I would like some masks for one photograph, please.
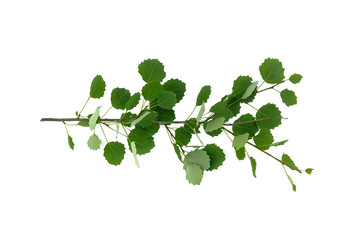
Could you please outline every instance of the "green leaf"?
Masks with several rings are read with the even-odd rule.
[[[242,99],[246,99],[253,94],[257,86],[258,82],[257,80],[256,82],[254,82],[250,85],[248,87],[242,97]]]
[[[105,90],[106,85],[104,80],[103,80],[102,76],[98,75],[93,79],[93,80],[91,84],[90,93],[90,97],[95,98],[99,98],[103,97]]]
[[[127,101],[130,99],[130,91],[124,88],[115,88],[112,90],[111,97],[111,102],[112,106],[116,109],[125,109]]]
[[[300,82],[302,78],[302,75],[298,74],[294,74],[292,75],[291,75],[289,79],[291,83],[292,82],[294,84],[296,84]]]
[[[97,135],[95,134],[94,134],[90,136],[87,143],[88,147],[92,150],[96,150],[100,149],[101,141]]]
[[[159,96],[163,89],[162,85],[158,82],[148,82],[142,89],[142,95],[146,100],[151,101]]]
[[[199,165],[202,170],[205,170],[209,168],[210,166],[210,159],[206,151],[205,151],[197,149],[190,152],[185,156],[184,163],[187,165],[191,164],[195,164]]]
[[[274,140],[272,135],[269,129],[260,129],[259,133],[253,138],[254,142],[258,148],[262,150],[266,150],[269,149]]]
[[[104,149],[104,154],[103,154],[108,163],[112,165],[119,165],[122,161],[124,159],[125,149],[124,145],[122,143],[118,142],[111,142],[107,143]]]
[[[203,172],[199,165],[195,164],[188,164],[186,167],[186,178],[190,184],[196,185],[200,185],[203,176]]]
[[[305,168],[305,172],[310,175],[314,169],[310,168],[306,169]]]
[[[296,192],[296,186],[293,182],[291,178],[287,173],[288,172],[285,172],[288,178],[288,179],[292,186],[293,191]]]
[[[148,111],[145,112],[139,117],[131,123],[131,127],[135,125],[141,121],[142,121],[143,117],[144,118],[149,114],[151,113]]]
[[[156,121],[172,121],[176,119],[174,110],[170,110],[159,108],[155,108],[155,112],[156,111],[158,115],[157,116]]]
[[[150,114],[148,114],[140,120],[137,124],[139,126],[145,128],[152,126],[153,122],[155,121],[157,117],[157,113],[152,111],[146,111]]]
[[[239,135],[241,135],[245,133],[248,133],[250,138],[254,136],[258,131],[259,130],[254,117],[250,114],[247,114],[243,115],[234,121],[234,124],[232,128],[233,132]]]
[[[236,98],[237,99],[243,98],[242,97],[251,84],[252,80],[252,78],[248,76],[240,76],[235,80],[234,81],[232,91],[232,92],[231,96]]]
[[[192,136],[192,134],[186,131],[184,127],[180,127],[176,129],[175,134],[175,138],[179,145],[183,146],[187,145],[190,141]]]
[[[176,94],[170,91],[162,91],[160,95],[158,96],[157,103],[158,106],[165,109],[172,109],[175,105],[177,100],[176,98]]]
[[[179,160],[182,161],[182,158],[180,150],[177,144],[173,143],[173,146],[176,154]]]
[[[257,166],[255,159],[253,157],[249,157],[251,164],[253,176],[256,178],[256,172],[255,174],[256,170],[256,164]]]
[[[137,167],[140,168],[140,167],[137,156],[137,151],[135,142],[131,142],[131,148],[135,162]]]
[[[170,91],[176,94],[176,103],[180,102],[181,100],[184,96],[185,90],[186,92],[186,87],[185,83],[178,79],[171,79],[169,80],[163,84],[163,89],[169,91]]]
[[[241,105],[240,107],[240,102],[238,102],[239,99],[235,97],[231,98],[227,101],[227,106],[231,111],[233,115],[233,117],[238,115],[240,111]]]
[[[225,118],[224,117],[220,117],[218,118],[217,118],[209,122],[208,123],[205,130],[207,132],[211,132],[222,128],[225,121]]]
[[[283,154],[282,157],[282,163],[286,164],[290,169],[294,170],[299,171],[298,167],[296,166],[292,160],[287,154]]]
[[[125,123],[121,123],[125,126],[126,126],[130,127],[133,120],[137,118],[137,115],[130,112],[126,112],[121,115],[121,120],[128,120],[130,121],[129,123],[123,122]]]
[[[138,93],[133,94],[128,100],[126,103],[125,108],[128,110],[130,110],[137,106],[140,100],[140,93],[136,92]]]
[[[225,159],[225,155],[222,149],[215,144],[207,144],[202,150],[206,151],[206,152],[210,159],[210,167],[206,170],[214,170],[221,166],[223,163]]]
[[[247,141],[248,141],[249,135],[250,134],[246,133],[244,134],[235,136],[233,140],[233,147],[237,150],[238,150],[243,147],[244,147]]]
[[[143,155],[150,152],[155,146],[154,142],[154,138],[152,137],[147,137],[144,143],[143,144],[135,143],[136,144],[137,154],[142,155]],[[131,149],[130,142],[131,141],[128,141],[130,149]]]
[[[288,143],[288,140],[284,140],[282,141],[281,141],[270,144],[270,146],[277,146],[284,145],[287,141]]]
[[[202,118],[205,110],[204,101],[201,106],[198,114],[196,119],[197,125],[198,125]]]
[[[257,112],[256,114],[257,124],[259,128],[262,128],[273,129],[281,124],[281,113],[279,109],[277,108],[275,104],[268,103],[260,108]]]
[[[203,104],[201,103],[206,103],[211,93],[211,87],[208,85],[204,86],[203,86],[200,91],[197,97],[196,105],[199,106]]]
[[[288,107],[293,105],[297,104],[297,98],[294,92],[294,91],[286,89],[284,89],[284,90],[280,92],[280,95],[282,100]]]
[[[285,69],[284,69],[281,62],[277,59],[273,59],[269,58],[263,62],[259,68],[260,73],[264,81],[271,84],[279,83],[283,82],[284,77],[285,79],[284,72]]]
[[[68,142],[69,146],[73,151],[74,149],[74,143],[71,136],[69,134],[68,136]]]
[[[139,64],[138,69],[139,74],[141,75],[143,80],[148,83],[149,82],[154,82],[152,81],[161,82],[166,77],[166,73],[165,73],[163,64],[158,60],[156,59],[148,59]]]
[[[89,127],[89,120],[85,121],[79,121],[77,125],[84,127]]]
[[[224,122],[228,121],[229,119],[233,117],[233,115],[232,111],[228,108],[227,107],[227,103],[226,101],[222,101],[215,104],[210,108],[210,112],[212,112],[214,113],[212,117],[212,119],[215,119],[221,117],[225,117]]]
[[[190,119],[186,121],[183,127],[184,127],[186,131],[192,134],[196,133],[200,133],[199,129],[200,125],[198,125],[197,120],[194,118],[190,118]]]
[[[245,147],[243,147],[237,150],[234,148],[235,150],[236,155],[239,160],[243,160],[245,157],[246,156],[245,151]]]
[[[222,133],[222,129],[220,128],[210,132],[207,132],[206,130],[208,123],[205,123],[204,122],[203,127],[206,133],[207,134],[213,137],[217,136]]]
[[[142,128],[138,127],[140,128],[135,128],[130,131],[128,137],[129,135],[129,137],[132,141],[133,142],[140,144],[144,144],[146,140],[147,136],[148,137],[145,133],[145,132]]]
[[[92,131],[95,127],[97,123],[98,118],[100,113],[100,107],[97,107],[95,112],[92,115],[89,120],[89,126]]]

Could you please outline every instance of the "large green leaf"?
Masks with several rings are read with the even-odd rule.
[[[118,142],[110,142],[108,143],[107,143],[104,149],[104,156],[108,163],[112,165],[119,165],[122,161],[124,159],[125,149],[124,145],[122,143]]]
[[[235,136],[233,140],[233,147],[237,150],[238,150],[243,147],[244,147],[247,141],[248,141],[249,135],[248,133],[243,133],[245,134]]]
[[[176,94],[170,91],[162,91],[158,97],[157,100],[157,105],[162,108],[165,109],[172,109],[175,105],[177,101],[176,96]]]
[[[164,109],[158,107],[154,109],[157,113],[158,114],[156,120],[159,121],[171,121],[175,120],[176,117],[175,114],[174,110],[170,110]]]
[[[130,91],[124,88],[115,88],[112,90],[111,97],[111,102],[112,106],[116,109],[125,109],[127,101],[130,99]]]
[[[99,98],[103,97],[105,90],[106,85],[104,80],[103,80],[102,76],[98,75],[93,79],[93,80],[91,84],[90,93],[90,97],[95,98]]]
[[[206,151],[197,149],[188,153],[185,157],[184,161],[185,165],[194,164],[195,164],[199,165],[202,170],[205,170],[209,168],[210,166],[210,159]]]
[[[166,77],[166,73],[165,73],[163,64],[158,60],[156,59],[148,59],[139,64],[138,69],[139,74],[141,75],[143,80],[146,82],[154,82],[152,81],[161,82]]]
[[[144,143],[143,144],[139,144],[136,142],[135,144],[137,152],[137,154],[142,155],[143,155],[150,152],[155,146],[154,142],[154,138],[152,137],[147,137]],[[131,151],[131,143],[132,142],[128,141],[130,149]]]
[[[200,184],[202,180],[203,175],[203,171],[200,167],[199,165],[195,164],[187,164],[185,171],[186,171],[186,178],[188,181],[190,183],[194,185],[200,185]]]
[[[290,81],[291,82],[295,84],[299,83],[301,81],[302,77],[300,74],[295,74],[291,75],[289,79]]]
[[[225,121],[225,118],[224,117],[220,117],[218,118],[217,118],[209,122],[208,123],[205,130],[207,132],[211,132],[222,128]]]
[[[252,80],[252,78],[248,76],[240,76],[235,80],[234,81],[232,91],[231,97],[235,97],[238,99],[242,98],[242,97],[251,84]]]
[[[269,58],[263,62],[259,68],[260,73],[264,81],[271,84],[280,83],[282,82],[285,77],[284,74],[284,69],[281,62],[277,59],[273,59]]]
[[[272,135],[269,129],[264,129],[264,128],[259,131],[258,135],[254,136],[253,141],[254,139],[254,142],[259,149],[265,150],[269,149],[274,140]]]
[[[207,144],[202,150],[206,151],[206,152],[210,159],[210,167],[206,170],[214,170],[221,166],[223,163],[225,159],[225,155],[222,149],[215,144]]]
[[[142,89],[142,96],[147,100],[151,101],[159,96],[162,91],[163,87],[162,86],[159,82],[148,82]]]
[[[288,89],[284,89],[284,90],[280,92],[280,95],[282,100],[288,107],[293,105],[297,104],[297,98],[294,92],[294,91]]]
[[[185,83],[178,79],[171,79],[169,80],[163,84],[163,89],[169,91],[170,91],[176,94],[177,103],[178,101],[179,103],[184,96],[185,90],[186,92],[186,87]]]
[[[246,114],[244,115],[243,115],[234,121],[234,124],[232,128],[233,132],[239,135],[241,135],[245,133],[249,133],[249,137],[253,137],[258,131],[258,127],[255,121],[255,118],[250,114]]]
[[[101,140],[99,138],[96,134],[94,134],[90,136],[87,142],[88,147],[92,150],[97,150],[99,149],[101,144]]]
[[[212,117],[214,119],[216,119],[220,117],[224,117],[224,122],[228,121],[229,119],[233,117],[233,112],[227,106],[227,102],[225,101],[221,101],[215,104],[210,108],[210,112],[212,112],[214,113]]]
[[[203,86],[200,91],[197,97],[196,105],[199,106],[203,104],[201,103],[206,103],[211,93],[211,87],[207,85],[205,86]]]
[[[277,108],[275,104],[268,103],[260,108],[256,113],[257,125],[261,128],[273,129],[281,124],[281,113],[279,109]]]
[[[128,99],[128,101],[126,103],[125,108],[128,110],[130,110],[137,106],[140,100],[140,93],[138,92],[134,94]]]
[[[184,127],[180,127],[176,129],[175,134],[176,141],[177,141],[179,145],[183,146],[187,145],[190,141],[192,136],[192,134],[187,131],[186,131]]]

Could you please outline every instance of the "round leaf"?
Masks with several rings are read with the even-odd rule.
[[[225,159],[225,155],[222,149],[215,144],[207,144],[202,150],[206,151],[206,152],[210,159],[210,167],[207,169],[211,171],[216,169],[222,165]]]
[[[190,152],[185,156],[184,163],[187,164],[195,164],[199,165],[202,170],[208,169],[210,166],[210,159],[206,151],[197,149]]]
[[[146,100],[151,101],[159,96],[162,91],[163,87],[162,86],[159,82],[148,82],[142,89],[142,95]]]
[[[92,150],[97,150],[99,149],[101,144],[101,140],[99,138],[96,134],[92,134],[94,135],[91,135],[87,143],[88,147]]]
[[[291,82],[295,84],[299,83],[301,81],[302,77],[300,74],[295,74],[291,75],[289,79],[290,81]]]
[[[254,142],[259,149],[265,150],[269,149],[274,140],[272,135],[269,129],[264,129],[264,128],[259,131],[258,135],[257,135],[253,138]]]
[[[255,118],[250,114],[247,114],[243,115],[234,121],[234,124],[232,128],[233,132],[239,135],[241,135],[245,133],[249,133],[249,137],[253,137],[258,131],[258,127],[255,121]]]
[[[125,109],[127,101],[130,99],[130,91],[124,88],[115,88],[112,90],[111,97],[111,102],[112,106],[116,109]]]
[[[169,91],[170,91],[176,94],[177,103],[181,101],[181,100],[184,96],[185,90],[186,92],[186,87],[185,83],[180,80],[176,79],[171,79],[169,80],[163,84],[163,89]]]
[[[289,89],[284,89],[284,90],[280,92],[280,97],[281,95],[282,100],[288,107],[293,105],[297,104],[297,98],[294,92],[295,91],[287,90]]]
[[[119,165],[122,161],[124,159],[125,149],[124,145],[122,143],[118,142],[111,142],[107,143],[104,149],[104,154],[103,154],[108,163],[112,165]]]
[[[277,108],[275,104],[268,103],[260,108],[256,113],[257,125],[261,128],[273,129],[281,124],[281,113],[279,109]]]
[[[187,131],[186,131],[184,127],[180,127],[176,129],[175,134],[176,141],[182,146],[183,146],[187,145],[190,141],[192,136],[192,134]]]
[[[103,80],[102,76],[98,75],[93,79],[93,80],[91,84],[90,93],[90,97],[95,98],[99,98],[103,97],[105,90],[106,85],[104,80]]]
[[[139,64],[138,69],[139,74],[141,75],[143,80],[146,82],[154,82],[152,81],[161,82],[166,77],[166,73],[165,73],[163,64],[158,60],[156,59],[148,59]]]
[[[175,105],[177,100],[176,98],[176,94],[170,91],[162,91],[160,95],[158,96],[157,103],[158,106],[165,109],[172,109]]]
[[[199,165],[195,164],[188,164],[186,167],[185,172],[186,170],[186,178],[190,184],[196,185],[200,185],[203,176],[203,172]]]
[[[282,82],[285,77],[284,74],[284,69],[281,62],[277,59],[273,59],[269,58],[263,62],[259,68],[260,73],[264,81],[271,84],[280,83]]]
[[[235,80],[234,81],[232,91],[232,97],[236,97],[237,99],[241,99],[243,95],[244,95],[246,91],[252,83],[252,78],[248,76],[240,76]]]

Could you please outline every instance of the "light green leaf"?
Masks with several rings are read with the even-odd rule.
[[[124,145],[122,143],[118,142],[111,142],[107,143],[104,149],[104,154],[103,154],[108,163],[112,165],[119,165],[122,161],[124,159],[125,149]]]
[[[68,142],[69,146],[73,151],[74,149],[74,143],[71,136],[69,134],[68,136]]]
[[[130,110],[137,106],[140,100],[140,93],[136,92],[138,93],[133,94],[127,101],[125,107],[128,110]]]
[[[175,138],[179,145],[183,146],[187,145],[190,141],[192,136],[192,134],[186,131],[184,127],[180,127],[176,129],[175,134]]]
[[[214,170],[220,167],[223,163],[225,159],[225,155],[222,149],[215,144],[207,144],[202,150],[206,151],[206,152],[210,159],[210,167],[206,170]]]
[[[256,166],[257,164],[254,158],[250,156],[249,158],[251,163],[252,171],[254,177],[256,178]]]
[[[199,165],[195,164],[187,164],[186,169],[186,178],[188,181],[190,183],[194,185],[200,185],[203,176],[203,172]]]
[[[288,178],[288,179],[292,186],[293,191],[296,192],[296,186],[293,182],[291,178],[287,173],[288,172],[285,172]]]
[[[258,81],[254,82],[246,89],[246,90],[242,97],[242,99],[245,99],[249,97],[255,90],[257,86],[258,82]]]
[[[197,125],[198,125],[202,118],[205,111],[204,101],[203,103],[202,101],[202,104],[200,108],[199,112],[196,119]]]
[[[89,120],[89,126],[92,131],[95,127],[100,113],[100,108],[102,107],[97,107],[95,112],[92,115]]]
[[[131,126],[132,127],[138,123],[149,114],[151,113],[149,111],[145,111],[147,112],[144,112],[141,116],[136,119],[137,120],[132,121]]]
[[[97,150],[99,149],[101,144],[101,140],[99,138],[96,134],[94,134],[90,136],[87,143],[88,147],[92,150]]]
[[[287,154],[283,154],[282,157],[282,163],[286,164],[286,167],[287,165],[290,169],[294,170],[299,171],[298,167],[296,166],[292,160]]]
[[[259,68],[260,73],[264,81],[271,84],[280,83],[282,82],[285,77],[284,74],[284,69],[281,62],[277,59],[273,59],[269,58],[263,62]]]
[[[256,124],[261,128],[273,129],[281,124],[281,113],[279,109],[277,108],[275,104],[267,103],[269,104],[267,104],[263,106],[257,111],[256,116],[257,121]]]
[[[258,135],[257,135],[253,138],[254,142],[258,148],[262,150],[266,150],[269,149],[274,140],[272,135],[269,129],[264,129],[264,128],[259,131]]]
[[[144,81],[148,83],[149,82],[154,82],[152,81],[161,82],[166,77],[166,73],[165,73],[163,64],[158,60],[156,59],[148,59],[140,63],[138,67],[139,71],[138,71]]]
[[[120,127],[120,125],[121,124],[117,123],[116,128],[116,140],[118,137]]]
[[[170,91],[176,94],[177,103],[181,101],[181,100],[184,96],[185,90],[186,92],[186,87],[185,83],[178,79],[171,79],[169,80],[163,84],[163,89],[169,91]]]
[[[280,92],[280,95],[282,100],[288,107],[294,105],[298,104],[297,103],[297,98],[294,92],[294,91],[286,89],[284,89],[284,90]]]
[[[106,85],[104,80],[103,80],[102,76],[98,75],[93,79],[93,80],[91,84],[90,93],[90,97],[95,98],[99,98],[103,97],[105,90]]]
[[[241,135],[245,133],[249,133],[249,137],[253,137],[258,131],[259,130],[254,117],[250,114],[249,113],[244,115],[243,115],[234,121],[234,124],[232,128],[233,132],[239,135]]]
[[[208,123],[205,130],[207,132],[211,132],[219,129],[222,128],[224,123],[225,119],[224,117],[221,117],[217,118],[209,122]]]
[[[177,100],[176,98],[176,94],[170,91],[162,91],[158,97],[157,101],[157,105],[162,108],[165,109],[172,109],[175,105]]]
[[[130,99],[130,91],[124,88],[115,88],[112,90],[111,97],[111,102],[112,106],[116,109],[125,109],[127,101]]]
[[[137,151],[135,142],[131,142],[131,148],[133,155],[133,156],[135,160],[135,162],[138,168],[140,168],[140,167],[137,156]]]
[[[247,141],[248,141],[249,135],[250,134],[246,133],[244,134],[235,136],[233,140],[233,147],[237,150],[238,150],[243,147],[244,147]]]
[[[151,101],[158,97],[162,91],[163,87],[162,86],[159,82],[148,82],[142,89],[142,95],[146,100]]]
[[[208,85],[204,86],[203,86],[200,91],[197,97],[196,105],[199,106],[203,104],[201,103],[206,103],[211,93],[211,87]]]
[[[305,172],[310,175],[314,169],[310,168],[306,169],[305,168]]]
[[[292,75],[291,75],[289,79],[291,83],[292,82],[294,84],[296,84],[300,82],[302,78],[303,77],[299,74],[294,74]]]
[[[202,170],[205,170],[209,168],[210,166],[210,159],[206,151],[205,151],[197,149],[190,152],[185,156],[184,163],[187,165],[191,164],[195,164],[199,165]]]

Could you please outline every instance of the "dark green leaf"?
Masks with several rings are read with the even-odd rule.
[[[71,136],[69,134],[68,136],[68,142],[69,146],[73,151],[74,149],[74,143]]]
[[[197,120],[194,118],[189,118],[191,119],[187,120],[183,127],[184,127],[186,131],[192,134],[196,133],[193,131],[197,131],[195,132],[197,133],[201,132],[199,130],[200,125],[197,125]]]
[[[310,168],[306,169],[305,168],[305,172],[310,175],[314,169]]]
[[[84,127],[89,127],[89,121],[79,121],[77,125]]]
[[[253,175],[256,179],[256,166],[257,164],[254,158],[253,157],[249,157],[251,164]]]
[[[296,166],[292,160],[287,154],[283,154],[282,157],[282,163],[286,164],[289,168],[293,170],[297,170],[297,171],[299,170],[297,166]]]
[[[248,133],[250,138],[254,136],[258,131],[258,126],[256,125],[255,118],[250,114],[244,114],[246,115],[242,115],[241,117],[234,121],[234,124],[232,128],[233,132],[239,135],[241,135],[245,133]]]
[[[177,141],[179,145],[183,146],[187,145],[190,141],[192,136],[191,133],[187,132],[184,127],[180,127],[176,129],[175,134],[176,141]]]
[[[163,89],[169,91],[170,91],[176,94],[177,103],[181,101],[181,100],[184,96],[186,89],[185,83],[180,80],[176,79],[171,79],[169,80],[163,84]]]
[[[203,102],[206,103],[211,93],[211,87],[207,85],[205,86],[203,86],[200,91],[197,97],[196,105],[198,106],[202,105]]]
[[[243,160],[245,157],[246,156],[245,151],[245,147],[243,147],[237,150],[235,148],[236,155],[239,160]]]
[[[157,103],[158,106],[164,109],[172,109],[175,105],[177,100],[176,98],[176,94],[170,91],[162,91],[160,95],[158,96]]]
[[[235,136],[233,140],[233,143],[232,144],[235,149],[238,150],[243,147],[244,147],[247,141],[248,141],[249,135],[248,133],[243,133],[245,134]]]
[[[137,154],[142,155],[150,152],[155,146],[154,142],[154,138],[152,137],[148,137],[143,144],[138,144],[137,142],[135,143],[136,145]],[[132,142],[128,141],[130,150],[131,150],[131,143]]]
[[[92,134],[94,135],[91,135],[87,142],[88,147],[92,150],[96,150],[100,149],[101,141],[97,135],[96,134]]]
[[[115,88],[112,90],[111,97],[111,102],[112,106],[116,109],[125,109],[127,101],[130,99],[130,91],[124,88]]]
[[[152,81],[161,82],[166,77],[166,73],[165,73],[163,64],[158,60],[156,59],[148,59],[140,63],[138,67],[139,71],[138,71],[142,77],[142,79],[146,82],[154,82]]]
[[[235,97],[231,98],[229,98],[231,99],[227,101],[227,107],[231,110],[232,114],[233,117],[238,115],[240,111],[241,105],[240,107],[240,102],[238,102],[239,99]]]
[[[107,143],[104,149],[104,156],[108,163],[112,165],[119,165],[122,161],[124,159],[125,149],[124,145],[122,143],[118,142],[110,142],[108,143]]]
[[[173,143],[173,146],[176,154],[179,160],[182,161],[182,158],[181,153],[179,147],[177,144]]]
[[[140,93],[136,92],[138,93],[133,94],[128,100],[126,103],[125,108],[128,110],[130,110],[137,106],[140,100]]]
[[[269,58],[263,62],[259,68],[260,73],[264,81],[271,84],[280,83],[282,82],[285,77],[284,76],[284,69],[281,62],[277,59],[273,59]]]
[[[205,129],[206,132],[211,132],[222,128],[225,121],[225,118],[224,117],[220,117],[218,118],[217,118],[207,123],[207,125]]]
[[[282,100],[288,107],[293,105],[297,104],[297,98],[294,92],[294,91],[286,89],[284,89],[284,90],[280,92],[280,97],[281,95]]]
[[[260,108],[256,113],[257,125],[261,128],[273,129],[281,124],[281,113],[279,109],[277,108],[275,104],[268,103]]]
[[[225,159],[225,155],[222,149],[215,144],[207,144],[202,150],[206,151],[206,152],[210,159],[210,168],[209,166],[208,170],[214,170],[218,168],[218,167],[222,165]]]
[[[252,78],[248,76],[240,76],[235,80],[234,81],[232,91],[232,92],[231,96],[237,98],[237,99],[241,99],[244,94],[251,84],[252,80]]]
[[[289,79],[290,81],[291,82],[295,84],[299,83],[301,81],[302,77],[300,74],[295,74],[291,75]]]
[[[103,97],[105,90],[106,85],[104,80],[103,80],[102,76],[98,75],[93,79],[93,80],[91,84],[90,93],[90,97],[95,98],[99,98]]]
[[[190,152],[185,156],[185,160],[184,161],[185,165],[194,164],[195,164],[199,165],[202,170],[205,170],[209,168],[210,166],[210,159],[206,151],[205,151],[197,149]]]
[[[141,116],[137,117],[137,120],[136,118],[133,122],[132,120],[131,127],[134,126],[144,119],[146,116],[150,114],[150,111],[145,111],[147,112],[143,112]]]
[[[210,108],[210,112],[212,112],[214,113],[212,117],[212,119],[216,119],[222,117],[224,117],[224,122],[228,121],[229,119],[233,117],[233,112],[227,107],[227,103],[226,101],[222,101],[215,104]]]
[[[142,128],[136,128],[132,129],[129,133],[129,137],[131,140],[132,141],[138,144],[144,144],[146,140],[147,136],[145,136],[145,130],[144,132]]]
[[[133,120],[137,118],[137,115],[130,112],[125,112],[127,113],[123,113],[121,116],[122,121],[128,121],[128,120],[131,122],[127,123],[121,123],[124,125],[130,127],[132,123]]]
[[[195,164],[188,164],[185,169],[186,173],[186,178],[188,181],[190,183],[194,185],[200,185],[203,176],[203,172],[199,165]]]
[[[162,86],[159,82],[148,82],[142,89],[142,96],[147,100],[151,101],[159,96],[162,91],[163,87]]]
[[[172,121],[176,119],[174,110],[169,110],[160,108],[156,107],[158,108],[155,108],[155,112],[156,111],[158,115],[157,114],[157,119],[155,120],[160,121]]]
[[[274,141],[273,136],[270,131],[269,129],[260,129],[259,134],[253,137],[254,142],[259,149],[266,150],[270,148],[270,146],[273,142]]]
[[[153,111],[147,111],[148,114],[136,124],[139,126],[145,128],[150,127],[157,118],[157,113]]]
[[[213,137],[216,136],[218,136],[221,132],[222,134],[222,129],[220,128],[210,132],[207,132],[206,129],[208,125],[208,123],[204,123],[203,126],[204,129],[206,133],[207,134]]]

